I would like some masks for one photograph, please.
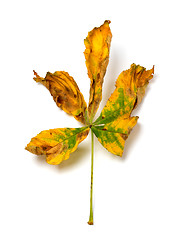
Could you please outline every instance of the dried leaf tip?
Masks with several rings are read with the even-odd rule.
[[[40,77],[35,70],[33,70],[34,74],[36,77]]]
[[[104,23],[106,23],[110,24],[112,22],[109,20],[105,20]]]
[[[40,77],[35,70],[33,70],[34,74],[35,77],[33,78],[36,82],[40,82],[43,78]]]

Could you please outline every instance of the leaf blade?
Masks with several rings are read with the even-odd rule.
[[[138,118],[139,117],[132,117],[124,119],[124,118],[119,117],[119,118],[115,120],[111,123],[106,124],[102,126],[94,126],[93,125],[92,130],[98,139],[99,141],[103,146],[105,148],[110,152],[121,157],[123,157],[122,156],[124,149],[125,142],[134,126],[136,125]]]
[[[102,25],[98,28],[94,28],[93,30],[88,33],[88,35],[84,41],[86,49],[85,49],[84,53],[86,61],[86,66],[88,71],[88,75],[91,81],[90,86],[90,93],[88,109],[89,117],[92,120],[98,108],[102,98],[102,88],[103,80],[109,60],[109,54],[110,46],[112,35],[109,27],[110,21],[106,20],[103,25]]]
[[[103,146],[109,151],[117,155],[122,156],[124,148],[125,141],[130,133],[130,132],[137,122],[138,117],[131,117],[131,114],[134,108],[138,106],[144,96],[146,88],[148,84],[150,79],[152,79],[154,71],[154,66],[152,69],[145,71],[147,70],[139,65],[132,64],[130,69],[126,70],[121,73],[116,81],[116,88],[108,100],[99,117],[93,124],[93,130],[98,139]]]
[[[36,137],[32,138],[30,142],[26,147],[25,149],[34,154],[39,155],[46,155],[46,159],[47,163],[54,165],[60,164],[63,161],[68,159],[71,153],[75,151],[76,150],[78,145],[86,138],[89,132],[89,127],[84,127],[82,128],[61,128],[46,130],[39,133]]]
[[[140,66],[141,65],[132,64],[130,68],[131,69],[126,70],[121,73],[116,81],[116,88],[108,100],[99,117],[94,123],[94,125],[105,124],[111,122],[115,119],[116,119],[120,116],[126,118],[130,116],[133,109],[137,107],[142,100],[144,96],[145,92],[145,90],[150,80],[152,79],[154,71],[154,67],[151,69],[146,71],[146,69],[145,68]]]
[[[45,78],[41,78],[34,70],[35,75],[34,80],[41,83],[48,89],[57,105],[59,107],[67,113],[74,116],[74,118],[84,124],[88,121],[87,118],[87,106],[83,96],[79,89],[77,84],[73,78],[66,72],[62,71],[57,71],[53,73],[47,72]]]

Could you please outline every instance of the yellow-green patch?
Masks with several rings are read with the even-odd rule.
[[[98,139],[101,144],[109,151],[114,154],[121,156],[123,156],[122,155],[124,148],[125,141],[133,127],[136,125],[138,117],[130,117],[125,119],[120,117],[117,118],[117,119],[110,123],[105,124],[97,126],[93,125],[92,130]]]

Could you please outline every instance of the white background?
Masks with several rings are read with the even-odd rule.
[[[0,107],[1,111],[0,138],[1,153],[0,158],[0,239],[4,240],[61,239],[85,239],[158,240],[179,239],[179,182],[178,129],[179,47],[178,22],[179,18],[177,1],[142,0],[130,1],[99,0],[83,1],[41,1],[37,0],[25,1],[7,1],[0,2],[0,20],[1,24],[0,51],[0,64],[1,70],[0,81]],[[115,80],[121,71],[128,69],[133,62],[142,65],[148,69],[155,65],[155,75],[149,86],[142,104],[134,113],[140,117],[138,123],[127,140],[123,157],[119,158],[105,150],[96,139],[95,143],[94,176],[94,227],[87,224],[89,213],[90,173],[90,135],[70,157],[70,159],[57,166],[48,165],[42,157],[38,157],[24,150],[27,143],[40,131],[53,128],[68,127],[81,127],[80,123],[57,108],[47,89],[33,81],[33,69],[37,71],[40,76],[44,77],[47,71],[66,70],[75,80],[88,103],[90,81],[88,77],[83,54],[84,48],[83,40],[93,27],[101,25],[106,19],[112,20],[110,25],[113,36],[110,55],[110,60],[103,88],[103,99],[98,112],[98,116],[114,88]]]

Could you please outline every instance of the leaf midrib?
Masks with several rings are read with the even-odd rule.
[[[69,137],[64,139],[65,140],[60,141],[54,140],[58,142],[58,143],[62,143],[67,140],[71,138],[84,131],[88,128],[90,127],[89,126],[83,127],[82,128],[84,129],[75,134]],[[52,139],[50,138],[45,138],[48,139]]]
[[[129,135],[127,134],[115,131],[110,131],[106,129],[101,129],[96,127],[99,127],[94,125],[91,127],[101,131],[114,133],[118,133],[126,135]]]

